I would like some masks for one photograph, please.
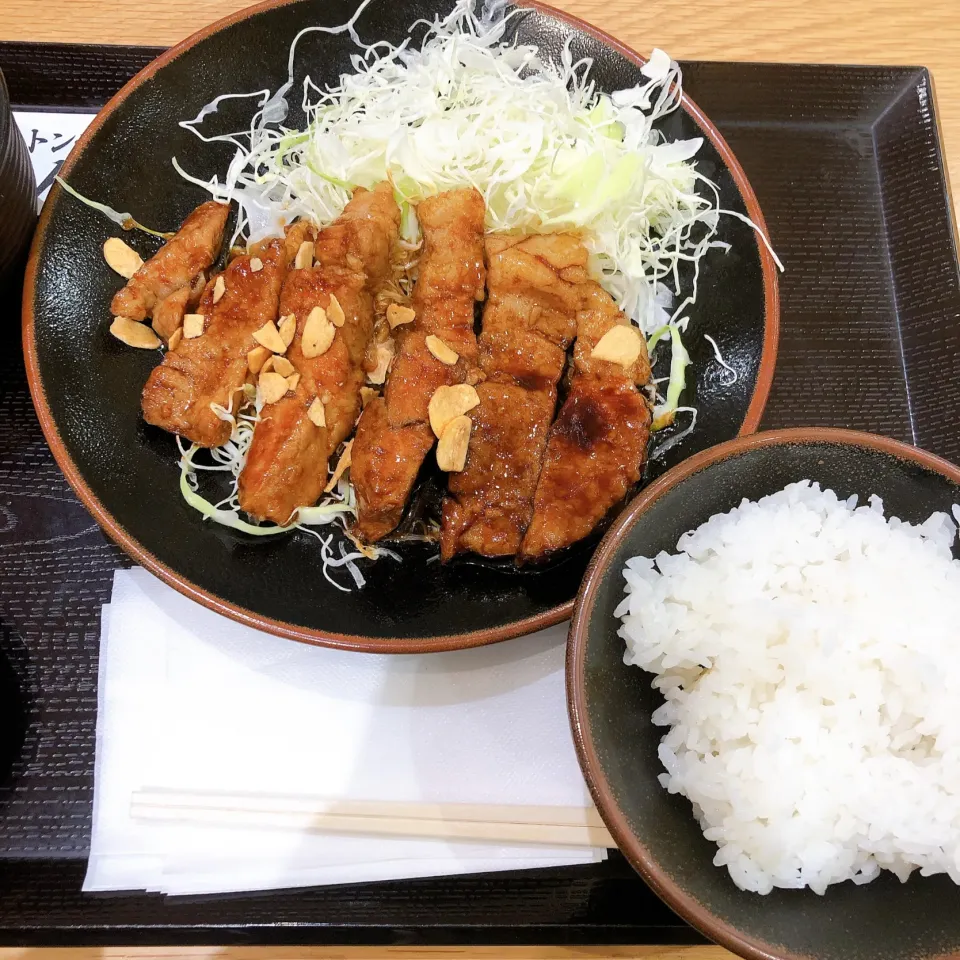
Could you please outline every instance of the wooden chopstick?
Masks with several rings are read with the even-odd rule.
[[[343,800],[303,796],[206,791],[173,790],[166,788],[147,787],[133,792],[133,803],[196,808],[297,812],[356,817],[400,817],[411,819],[528,823],[580,826],[585,825],[603,826],[603,822],[593,805],[579,807],[544,805],[509,805],[411,802],[397,801]]]
[[[261,795],[204,793],[145,788],[132,794],[131,814],[139,819],[303,830],[309,832],[336,833],[561,846],[614,847],[613,841],[594,807],[517,806],[366,801],[346,801]]]

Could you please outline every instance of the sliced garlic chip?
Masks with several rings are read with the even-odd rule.
[[[295,335],[297,323],[295,314],[291,313],[281,319],[278,330],[280,337],[284,344],[285,348],[289,346]]]
[[[287,377],[291,376],[295,371],[293,364],[283,356],[274,356],[271,369],[282,376]]]
[[[124,278],[129,279],[138,271],[143,264],[142,258],[120,238],[110,237],[103,245],[103,253],[108,266]]]
[[[436,457],[439,468],[446,472],[459,472],[463,470],[465,465],[472,426],[472,422],[470,418],[464,415],[455,418],[446,425],[437,445]]]
[[[325,309],[318,306],[312,309],[305,323],[301,339],[301,349],[304,357],[308,359],[323,355],[330,348],[336,333],[336,327],[328,320]]]
[[[598,342],[591,352],[592,359],[610,362],[629,368],[639,357],[645,346],[642,337],[635,327],[618,324],[610,329]]]
[[[288,389],[288,384],[285,378],[274,372],[261,373],[258,383],[263,400],[265,404],[271,404],[276,402],[286,394]]]
[[[434,393],[430,400],[428,408],[430,425],[435,435],[439,438],[448,424],[457,417],[465,414],[470,410],[479,405],[480,401],[479,395],[473,386],[466,384],[459,384],[451,386],[440,386]]]
[[[260,373],[265,364],[266,360],[274,355],[265,347],[258,346],[247,353],[247,360],[248,368],[251,374],[256,375]]]
[[[297,252],[294,265],[296,269],[303,269],[311,267],[313,263],[314,253],[314,242],[305,240],[301,244]]]
[[[275,353],[282,354],[286,351],[287,346],[284,342],[279,333],[276,326],[272,321],[265,324],[253,334],[254,339],[263,346]]]
[[[345,320],[345,314],[341,305],[335,295],[331,295],[329,304],[326,311],[328,318],[336,327],[343,327]]]
[[[432,355],[441,362],[451,366],[456,364],[459,359],[459,355],[442,340],[438,337],[434,335],[430,335],[425,338],[426,346]]]
[[[318,427],[324,427],[326,424],[324,405],[318,396],[312,402],[308,410],[308,418]]]
[[[152,329],[144,324],[122,317],[115,317],[110,327],[111,334],[129,346],[141,349],[155,349],[160,346],[161,342]]]
[[[186,339],[192,339],[201,336],[204,331],[205,318],[203,314],[185,314],[183,324],[183,337]]]
[[[411,308],[395,303],[391,303],[387,308],[386,315],[390,328],[393,329],[398,326],[411,323],[416,317],[415,311]]]

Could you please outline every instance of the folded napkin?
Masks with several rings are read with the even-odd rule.
[[[581,864],[605,858],[606,848],[352,835],[295,827],[146,818],[131,803],[146,790],[155,805],[165,792],[357,801],[590,808],[589,796],[577,764],[566,715],[564,691],[564,626],[491,647],[451,653],[405,656],[362,655],[302,645],[255,631],[206,610],[139,569],[116,572],[111,603],[103,610],[93,834],[85,891],[145,889],[173,894],[199,894]]]

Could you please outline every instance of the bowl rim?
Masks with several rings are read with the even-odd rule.
[[[921,466],[943,476],[960,486],[960,467],[928,451],[885,436],[855,430],[823,427],[797,427],[761,432],[722,443],[701,452],[675,466],[637,496],[612,525],[595,552],[579,589],[568,634],[565,668],[568,714],[578,760],[596,807],[621,852],[649,886],[676,913],[716,943],[749,960],[811,960],[807,957],[744,934],[708,910],[674,881],[631,830],[606,777],[592,738],[585,693],[585,658],[588,636],[599,587],[608,571],[616,551],[640,517],[661,498],[691,476],[720,462],[758,449],[802,443],[824,443],[880,451]]]
[[[22,305],[22,341],[29,388],[44,437],[71,487],[105,532],[135,561],[184,595],[214,611],[249,626],[296,641],[359,652],[382,653],[414,653],[437,652],[481,646],[524,635],[564,621],[570,617],[576,602],[572,599],[538,614],[497,626],[457,634],[423,637],[372,637],[323,631],[275,619],[220,597],[192,582],[152,553],[126,530],[93,492],[65,446],[47,398],[37,352],[35,318],[33,308],[39,261],[44,251],[46,233],[55,206],[63,199],[63,189],[56,183],[44,205],[32,245],[25,276]],[[105,121],[141,85],[153,79],[160,70],[209,37],[237,23],[303,0],[263,0],[203,27],[153,60],[106,103],[74,146],[59,173],[66,178]],[[756,431],[771,389],[779,340],[779,290],[776,264],[765,244],[757,240],[764,291],[764,337],[756,384],[738,437]],[[733,177],[748,214],[766,238],[770,235],[757,199],[744,170],[718,130],[689,97],[682,95],[681,106],[704,131]],[[645,58],[605,32],[580,19],[536,0],[518,0],[516,5],[533,10],[591,36],[637,65],[645,63]]]

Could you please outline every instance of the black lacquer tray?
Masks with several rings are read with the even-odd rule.
[[[0,363],[0,944],[244,943],[443,944],[494,943],[693,943],[702,939],[664,907],[618,856],[596,866],[183,901],[151,896],[81,896],[91,817],[100,605],[109,598],[112,571],[128,562],[76,500],[45,446],[27,391],[17,331],[20,301],[13,290],[0,299],[9,335]],[[778,366],[763,426],[832,425],[882,432],[960,462],[960,279],[929,75],[923,68],[795,66],[764,64],[684,63],[685,88],[724,135],[751,179],[786,271],[781,279],[782,321]],[[16,105],[49,110],[97,108],[158,51],[136,48],[0,44],[0,61]]]

